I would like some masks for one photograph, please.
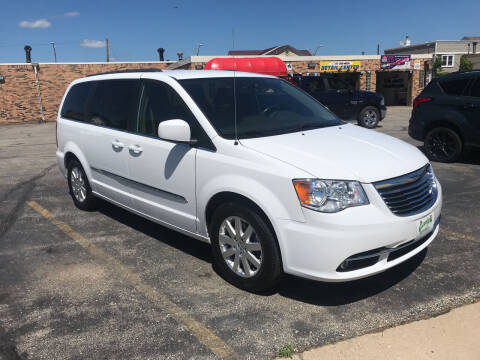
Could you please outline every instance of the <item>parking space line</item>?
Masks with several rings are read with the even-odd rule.
[[[210,330],[194,318],[179,306],[174,303],[163,294],[143,281],[138,274],[130,270],[115,258],[96,246],[73,229],[67,224],[59,220],[49,211],[33,200],[26,203],[33,209],[53,224],[68,236],[74,240],[92,255],[106,261],[116,272],[122,276],[137,290],[161,309],[171,315],[177,323],[181,324],[216,355],[222,358],[240,358],[232,348]]]

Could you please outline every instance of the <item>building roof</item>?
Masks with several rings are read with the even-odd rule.
[[[480,36],[465,36],[460,40],[479,40],[480,42]]]
[[[259,50],[229,50],[228,55],[236,56],[255,55],[277,55],[287,51],[299,56],[310,56],[312,55],[309,50],[303,50],[297,49],[292,46],[288,45],[284,45],[280,46],[275,46],[267,49]]]

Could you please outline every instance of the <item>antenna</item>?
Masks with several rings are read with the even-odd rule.
[[[237,106],[236,87],[236,70],[234,70],[233,73],[233,85],[234,105],[234,126],[235,138],[234,145],[238,145],[238,141],[237,124]]]
[[[232,28],[232,50],[236,49],[235,48],[235,35],[234,28]]]

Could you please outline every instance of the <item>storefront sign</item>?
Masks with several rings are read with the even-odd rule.
[[[410,55],[382,55],[380,65],[381,69],[394,70],[410,69],[410,62],[411,58]]]
[[[323,72],[337,72],[356,71],[360,71],[361,69],[361,62],[359,61],[320,61],[320,71]]]

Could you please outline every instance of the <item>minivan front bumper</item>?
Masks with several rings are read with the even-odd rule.
[[[332,282],[348,281],[362,278],[382,272],[401,263],[419,253],[432,242],[438,233],[442,202],[442,189],[437,180],[438,196],[433,206],[419,214],[404,217],[393,215],[372,184],[362,184],[370,200],[370,205],[349,208],[334,214],[321,213],[306,209],[304,211],[306,222],[301,222],[286,220],[277,220],[279,239],[284,267],[286,273],[317,280]],[[434,222],[434,228],[424,233],[418,233],[418,221],[432,214]],[[351,260],[362,260],[365,255],[369,260],[353,262]]]

